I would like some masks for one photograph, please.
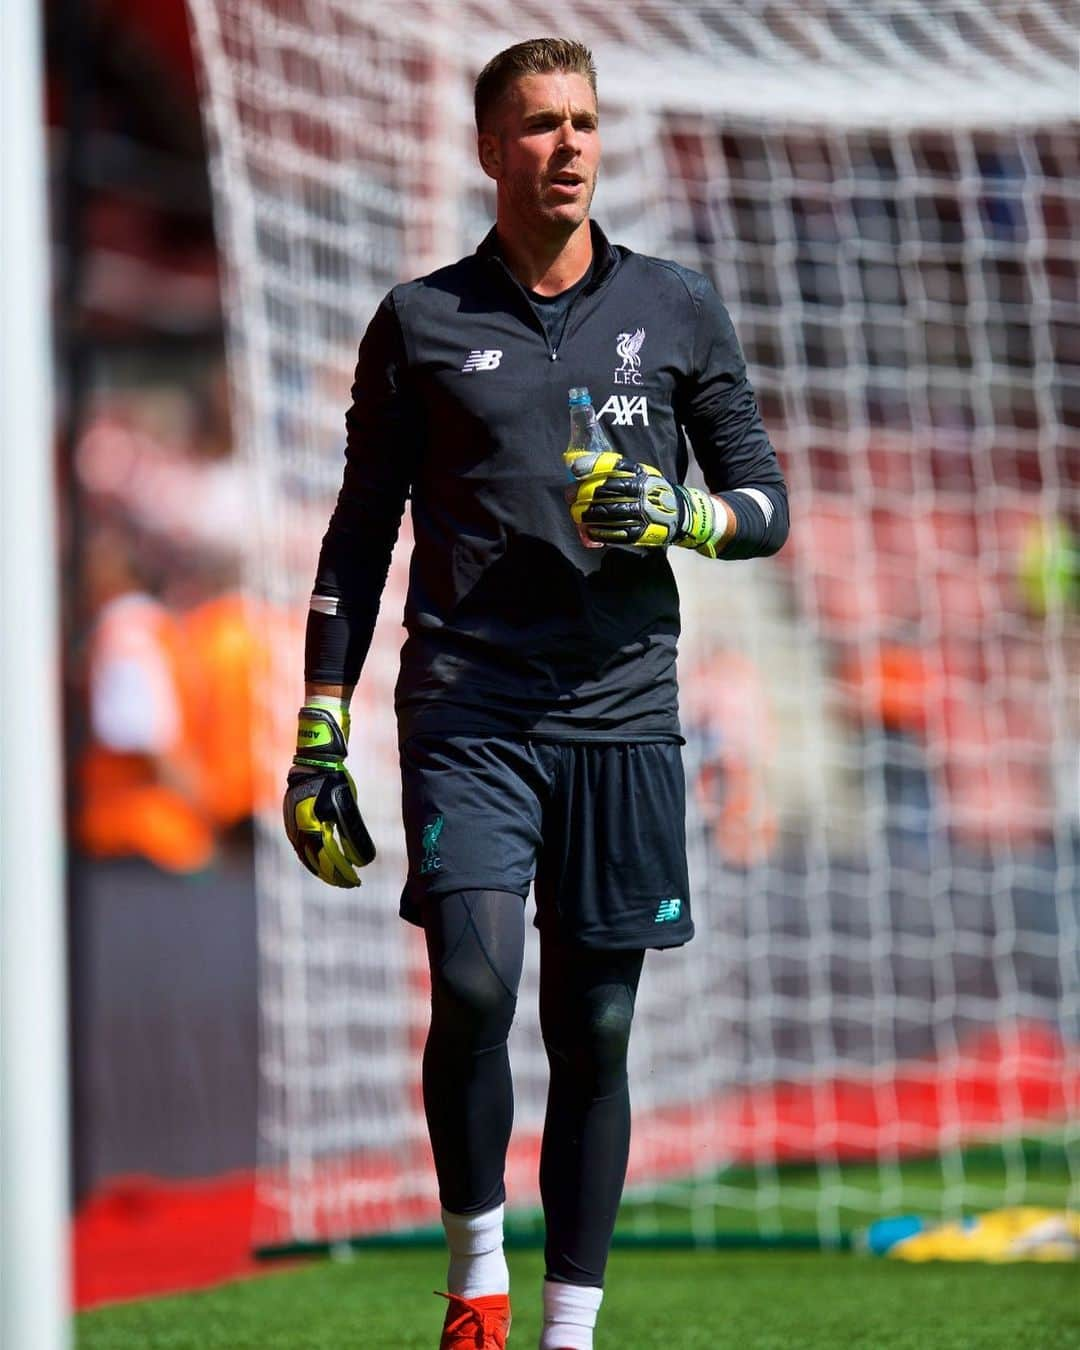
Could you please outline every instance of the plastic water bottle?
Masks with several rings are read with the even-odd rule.
[[[568,390],[570,428],[568,444],[563,456],[571,481],[575,481],[570,471],[571,465],[580,455],[614,451],[603,427],[597,416],[587,387],[575,387]],[[589,539],[580,526],[578,526],[581,541],[586,548],[603,548],[603,544]],[[572,491],[568,491],[568,497],[572,497]]]
[[[593,407],[588,387],[575,387],[568,390],[570,426],[569,442],[563,456],[568,466],[581,453],[594,453],[614,450]]]

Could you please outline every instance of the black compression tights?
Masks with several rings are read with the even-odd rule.
[[[547,1229],[546,1256],[548,1278],[585,1285],[601,1286],[628,1155],[631,1119],[625,1060],[643,952],[592,952],[541,936],[540,1021],[550,1067],[550,1084],[541,1156],[540,1182]],[[432,1019],[423,1064],[424,1100],[443,1207],[456,1214],[481,1213],[502,1203],[504,1162],[514,1114],[506,1040],[514,1014],[524,952],[524,905],[518,896],[496,891],[461,891],[431,902],[424,919],[432,978]]]

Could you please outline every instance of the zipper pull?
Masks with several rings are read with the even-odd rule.
[[[554,362],[557,360],[557,349],[552,349],[550,356],[551,361]]]

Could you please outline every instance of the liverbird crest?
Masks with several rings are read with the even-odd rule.
[[[638,328],[634,333],[625,332],[620,333],[617,340],[617,353],[622,360],[621,371],[637,371],[642,363],[638,354],[643,344],[646,335],[644,328]]]

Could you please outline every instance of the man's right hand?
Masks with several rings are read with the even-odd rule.
[[[339,711],[309,703],[300,708],[296,752],[288,777],[283,806],[285,831],[303,865],[329,885],[352,888],[361,884],[355,869],[373,861],[376,850],[358,810],[355,785],[345,766],[349,725],[348,713],[343,707]]]

